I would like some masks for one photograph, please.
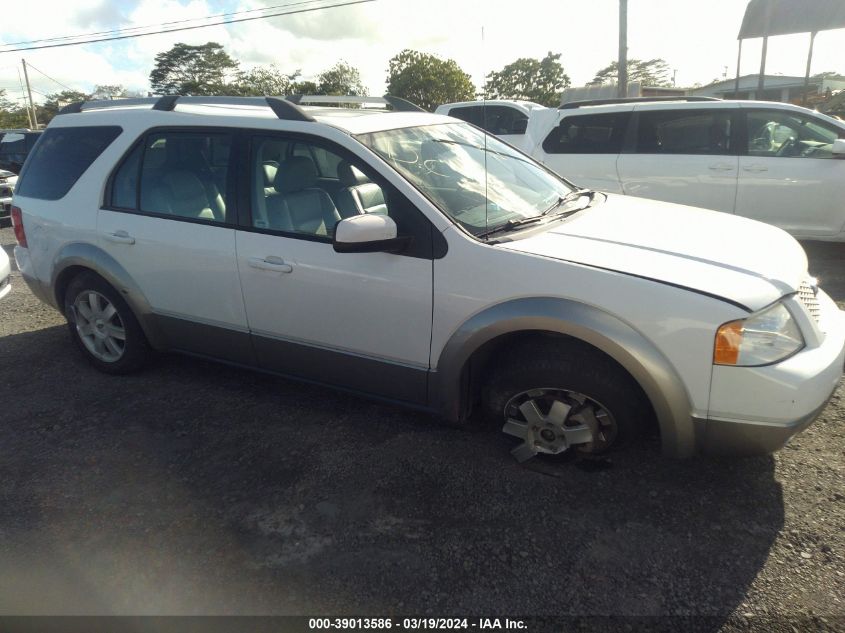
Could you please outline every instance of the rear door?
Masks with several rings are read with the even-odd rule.
[[[246,364],[253,363],[235,254],[234,179],[229,174],[233,167],[230,157],[234,133],[224,129],[164,129],[148,132],[125,157],[108,184],[104,206],[98,213],[98,237],[100,246],[130,274],[148,301],[159,328],[166,334],[172,348]]]
[[[618,168],[623,192],[629,195],[706,208],[730,213],[734,211],[737,183],[738,157],[735,127],[738,112],[735,108],[715,106],[676,106],[670,109],[638,108],[634,112],[632,144],[619,156]]]
[[[622,193],[617,168],[617,161],[622,150],[633,108],[629,106],[622,109],[616,107],[613,112],[587,112],[575,109],[559,111],[559,123],[541,140],[542,151],[536,150],[531,154],[560,175],[579,186],[614,193]]]
[[[736,214],[773,224],[797,236],[808,237],[823,237],[839,234],[845,227],[845,160],[832,156],[831,145],[837,137],[845,138],[845,131],[811,115],[786,110],[743,107],[745,136],[740,160],[739,181],[736,208]]]

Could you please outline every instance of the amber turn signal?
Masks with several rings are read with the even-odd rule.
[[[713,360],[714,364],[727,365],[736,365],[739,357],[740,347],[742,341],[743,321],[739,320],[723,324],[717,331],[715,340]]]

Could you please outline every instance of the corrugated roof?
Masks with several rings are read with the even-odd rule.
[[[832,29],[845,28],[845,2],[841,0],[750,0],[739,32],[738,39],[756,38],[765,36],[812,32]]]

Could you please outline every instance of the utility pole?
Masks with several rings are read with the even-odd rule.
[[[626,98],[628,95],[627,53],[627,0],[619,0],[619,35],[618,70],[618,98]]]
[[[32,120],[31,111],[29,107],[25,108],[27,114],[28,122],[28,127],[33,130],[33,125]],[[21,94],[25,95],[22,77],[21,76],[20,69],[18,69],[19,82],[21,90]],[[26,97],[22,97],[26,102]]]
[[[32,129],[37,129],[38,126],[36,110],[32,98],[30,83],[28,78],[28,74],[25,59],[22,59],[22,63],[29,101],[32,112]]]

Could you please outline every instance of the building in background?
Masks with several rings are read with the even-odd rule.
[[[590,85],[579,87],[571,87],[564,90],[561,96],[561,105],[575,101],[618,98],[618,88],[616,83],[597,85]],[[689,90],[684,88],[674,87],[643,86],[640,81],[628,82],[627,91],[627,98],[685,96]]]
[[[757,95],[760,75],[752,74],[739,77],[739,91],[735,90],[736,80],[732,78],[705,86],[689,90],[688,94],[694,96],[709,96],[727,99],[752,99],[793,103],[801,106],[804,90],[805,77],[796,76],[764,75],[764,89],[762,95]],[[845,78],[828,78],[814,77],[809,79],[807,99],[808,106],[812,107],[812,103],[820,97],[822,98],[845,88]]]

